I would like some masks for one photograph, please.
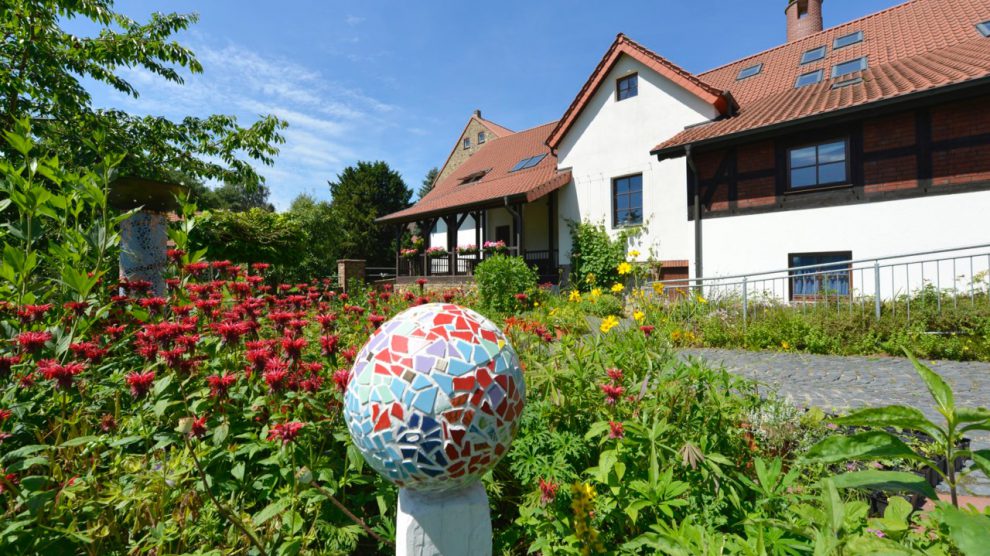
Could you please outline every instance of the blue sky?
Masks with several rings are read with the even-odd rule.
[[[481,109],[485,117],[516,131],[558,119],[620,31],[692,72],[703,71],[784,42],[784,0],[726,0],[682,2],[651,0],[608,2],[515,0],[491,2],[390,1],[368,0],[363,2],[224,0],[148,0],[140,2],[118,2],[119,11],[142,21],[153,11],[198,12],[201,21],[178,38],[196,51],[205,73],[189,77],[183,86],[171,85],[143,71],[123,70],[142,95],[136,100],[93,85],[95,105],[176,118],[188,115],[233,114],[245,123],[270,112],[288,121],[287,140],[274,166],[261,168],[276,208],[285,209],[300,192],[329,199],[328,181],[357,160],[385,160],[416,190],[428,169],[442,164],[472,110]],[[897,0],[830,0],[824,3],[825,23],[828,27],[901,3]]]

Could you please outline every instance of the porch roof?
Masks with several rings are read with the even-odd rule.
[[[558,171],[556,157],[544,143],[557,122],[552,122],[531,129],[492,139],[447,177],[437,183],[428,194],[411,207],[379,218],[378,222],[405,222],[502,204],[507,197],[513,202],[532,202],[567,184],[571,178],[570,170]],[[520,162],[541,155],[545,155],[531,167],[512,171]],[[480,176],[475,182],[469,178]]]

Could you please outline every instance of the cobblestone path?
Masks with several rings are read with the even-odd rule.
[[[744,376],[776,390],[785,398],[802,407],[817,406],[827,410],[840,410],[860,407],[897,404],[919,408],[929,419],[942,424],[944,420],[934,407],[923,382],[907,359],[890,357],[830,356],[793,353],[711,349],[680,349],[681,357],[700,357],[716,365],[722,365],[730,372]],[[990,406],[990,363],[941,361],[925,361],[953,387],[956,406]],[[977,496],[990,496],[990,480],[981,474],[975,473],[966,478],[964,489]],[[990,432],[978,431],[970,434],[974,450],[990,448]]]

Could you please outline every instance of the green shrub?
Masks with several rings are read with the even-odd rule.
[[[517,257],[502,255],[495,255],[486,259],[476,266],[474,275],[482,308],[492,311],[503,313],[512,312],[520,307],[520,302],[515,298],[517,294],[533,294],[536,289],[538,278],[536,271],[525,263],[521,257]]]
[[[618,265],[626,259],[628,236],[627,232],[621,232],[614,240],[601,224],[596,225],[589,222],[570,222],[570,230],[572,242],[571,255],[571,286],[587,291],[595,287],[608,287],[617,282],[622,282],[617,270]]]

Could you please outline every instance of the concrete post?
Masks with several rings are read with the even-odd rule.
[[[147,210],[140,210],[121,223],[119,274],[121,278],[131,281],[143,280],[152,283],[151,291],[158,296],[163,296],[166,291],[164,274],[168,263],[167,252],[168,230],[168,222],[166,213]]]
[[[345,292],[347,291],[348,283],[352,280],[365,281],[365,267],[366,261],[358,259],[341,259],[337,261],[338,267],[338,286]]]
[[[480,482],[476,481],[457,491],[422,492],[400,487],[396,524],[396,556],[490,556],[492,552],[492,531],[488,500],[485,489]]]

